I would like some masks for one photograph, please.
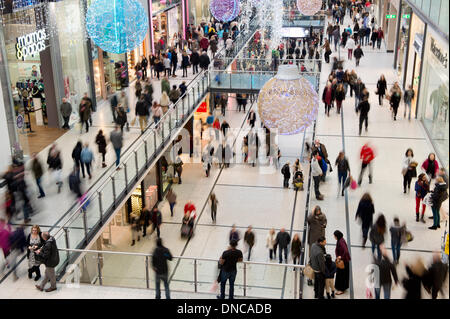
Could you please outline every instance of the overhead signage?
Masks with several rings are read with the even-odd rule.
[[[410,14],[404,14],[402,17],[406,19],[410,19]]]
[[[29,56],[33,56],[46,49],[45,40],[47,39],[47,35],[44,29],[42,29],[35,32],[16,38],[17,43],[16,44],[16,55],[17,59],[21,60],[25,60],[25,58]]]
[[[395,19],[396,17],[396,15],[392,14],[390,15],[386,15],[386,19]]]
[[[431,37],[431,51],[438,61],[447,69],[448,65],[448,53],[443,51],[443,50],[436,45],[435,39]]]

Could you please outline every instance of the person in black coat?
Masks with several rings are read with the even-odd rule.
[[[171,53],[171,60],[172,72],[172,77],[176,77],[176,75],[175,73],[177,68],[178,60],[178,54],[176,50],[177,49],[173,49]]]
[[[281,265],[282,261],[282,252],[284,251],[285,262],[286,261],[287,262],[288,247],[291,241],[290,235],[286,232],[284,228],[281,228],[275,239],[275,244],[279,249],[279,262]]]
[[[421,299],[422,282],[424,278],[425,272],[425,267],[421,259],[417,259],[414,264],[406,265],[406,269],[407,277],[402,280],[402,284],[406,292],[404,299]]]
[[[72,157],[74,161],[76,167],[81,167],[81,157],[82,145],[81,141],[78,141],[75,147],[72,152]]]
[[[105,168],[107,165],[105,163],[106,146],[107,146],[105,137],[102,130],[99,130],[98,134],[97,134],[95,142],[98,146],[98,151],[102,156],[102,168]]]
[[[149,225],[150,227],[150,221],[151,219],[150,212],[145,205],[142,209],[140,216],[140,222],[143,227],[142,226],[143,232],[143,237],[146,237],[146,232]]]
[[[380,78],[377,83],[377,94],[379,97],[379,104],[381,107],[383,103],[383,99],[386,93],[387,85],[384,75],[381,75]]]
[[[339,184],[338,193],[341,189],[341,195],[344,196],[344,192],[345,188],[344,186],[347,179],[348,174],[350,174],[350,169],[349,164],[344,152],[342,152],[344,151],[340,152],[335,162],[335,166],[337,166],[338,172],[338,180]]]
[[[386,250],[384,247],[381,249],[382,253],[382,258],[379,262],[375,257],[373,263],[379,267],[379,281],[380,287],[375,287],[375,298],[380,300],[381,294],[381,288],[383,288],[384,294],[384,299],[390,299],[390,295],[392,284],[392,277],[396,286],[398,283],[398,277],[396,269],[394,265],[389,258]]]
[[[183,76],[181,77],[187,77],[188,74],[187,69],[190,65],[189,57],[185,51],[183,51],[182,58],[181,66],[183,71]]]
[[[368,127],[368,114],[370,110],[370,105],[367,99],[365,99],[361,102],[360,102],[357,108],[357,113],[359,113],[359,135],[361,135],[363,123],[365,123],[365,129],[367,133]]]
[[[55,238],[48,233],[49,232],[45,232],[41,234],[45,242],[41,248],[35,251],[36,259],[42,263],[46,265],[45,275],[40,285],[36,285],[36,288],[41,291],[43,291],[46,284],[50,281],[51,287],[44,291],[49,292],[56,290],[56,283],[55,268],[59,263],[59,254]]]
[[[283,186],[284,188],[288,188],[289,186],[289,181],[291,176],[290,169],[290,163],[288,162],[282,167],[281,171],[283,175],[284,180],[283,182]]]
[[[200,57],[197,51],[195,50],[194,49],[190,57],[190,63],[192,64],[193,68],[193,74],[195,74],[199,72],[198,70],[198,66],[200,62]]]
[[[354,55],[356,62],[356,66],[359,66],[360,60],[363,55],[364,57],[364,54],[362,50],[360,45],[358,45],[358,46],[355,50],[353,55]]]
[[[362,246],[364,247],[368,237],[369,230],[373,223],[373,216],[375,212],[373,202],[371,197],[369,193],[365,193],[362,197],[359,203],[355,217],[355,220],[359,218],[361,219],[361,224],[363,236],[363,241]]]
[[[433,226],[429,227],[429,229],[435,230],[440,227],[440,209],[442,204],[448,197],[447,189],[447,185],[442,177],[443,176],[438,176],[436,179],[435,187],[431,194],[432,207],[433,217]]]
[[[426,290],[432,295],[432,299],[437,299],[438,294],[440,291],[443,295],[444,291],[442,289],[447,276],[448,270],[448,265],[443,263],[439,252],[435,252],[433,255],[433,262],[426,272],[424,276],[423,283]]]
[[[199,58],[199,63],[200,67],[204,70],[207,70],[210,63],[210,59],[205,50]]]

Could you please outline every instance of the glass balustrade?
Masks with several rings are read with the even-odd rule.
[[[155,274],[151,266],[152,258],[151,254],[86,250],[60,249],[60,256],[68,254],[80,256],[76,264],[81,273],[80,283],[127,288],[155,288]],[[235,295],[239,297],[286,299],[298,298],[300,275],[304,266],[299,265],[243,261],[237,264],[237,274],[235,282]],[[218,293],[221,288],[213,289],[219,275],[218,260],[206,258],[195,258],[174,256],[172,261],[168,261],[168,276],[170,283],[170,289],[173,291],[197,293]],[[69,272],[60,281],[65,282],[71,276]],[[62,260],[56,270],[61,269]],[[57,244],[63,244],[59,240]],[[228,284],[226,291],[228,295]],[[161,284],[161,288],[165,287]]]

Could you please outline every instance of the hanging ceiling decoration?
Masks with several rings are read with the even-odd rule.
[[[138,0],[94,0],[88,8],[86,16],[86,29],[92,41],[104,51],[119,54],[129,52],[139,46],[143,41],[146,35],[148,28],[148,17],[143,7]]]
[[[316,14],[317,12],[321,10],[323,2],[322,0],[297,0],[297,7],[299,11],[302,15],[311,16]]]
[[[211,13],[216,19],[220,21],[227,22],[234,20],[239,14],[240,10],[240,4],[239,0],[211,0],[210,5],[210,9]]]
[[[265,126],[272,130],[278,130],[278,134],[285,135],[292,135],[302,132],[313,123],[317,116],[319,104],[319,96],[311,83],[300,75],[296,65],[280,65],[277,75],[266,83],[260,91],[258,99],[258,109],[259,115]]]

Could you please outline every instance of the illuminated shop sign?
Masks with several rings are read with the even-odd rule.
[[[446,68],[448,67],[448,54],[445,52],[440,48],[437,45],[434,38],[431,38],[431,50],[434,55],[441,64]]]
[[[16,44],[16,55],[17,59],[21,60],[25,60],[26,57],[35,55],[42,51],[46,49],[45,40],[47,39],[47,35],[44,29],[16,38],[17,43]]]

